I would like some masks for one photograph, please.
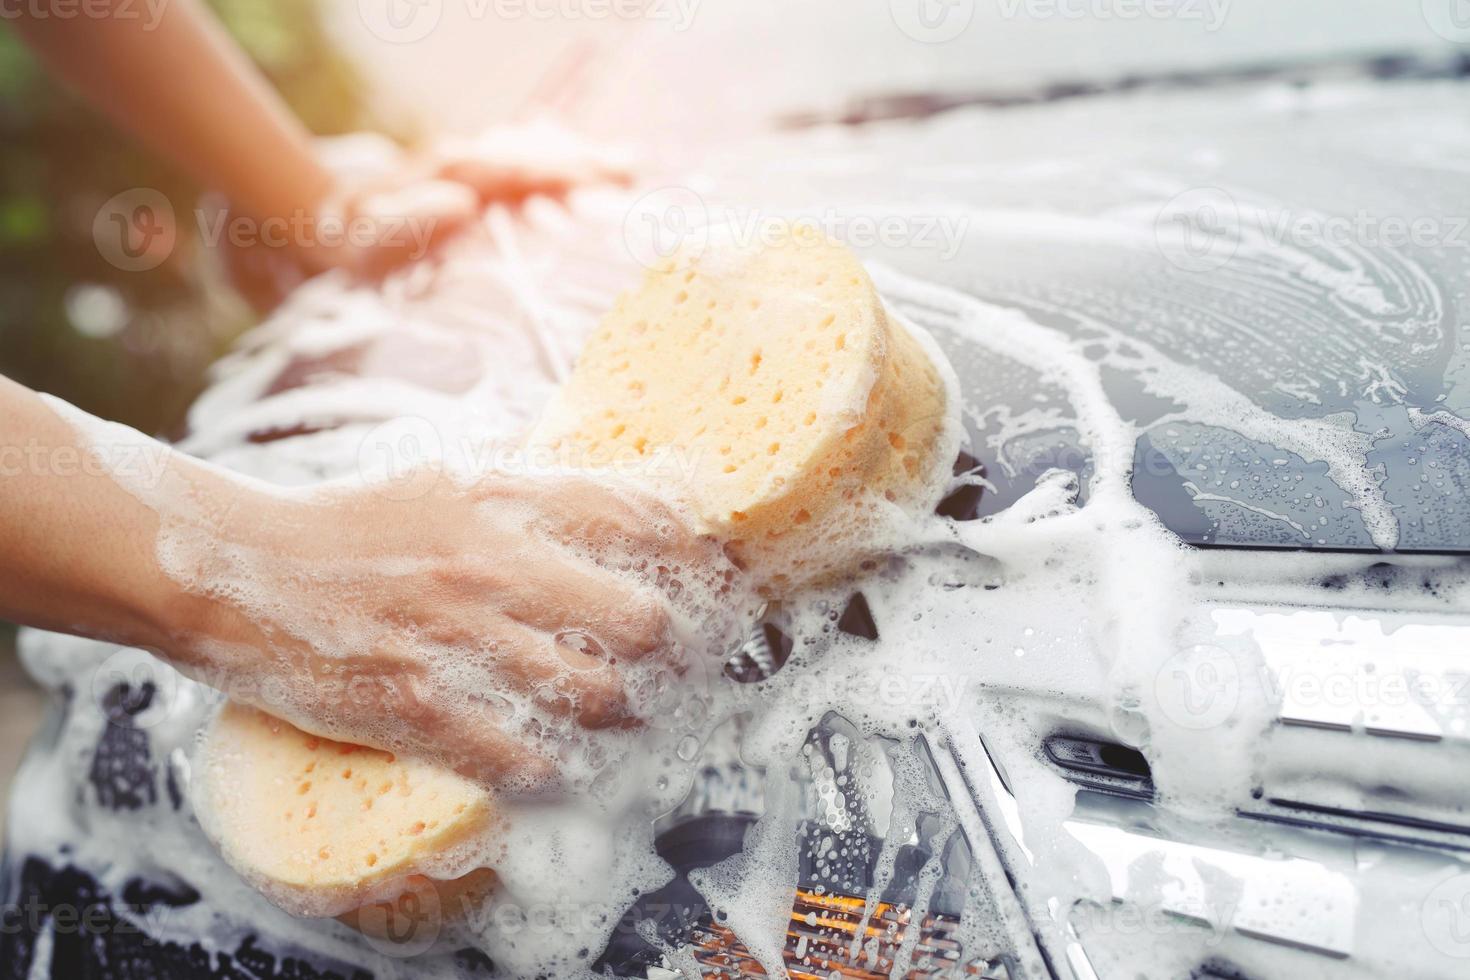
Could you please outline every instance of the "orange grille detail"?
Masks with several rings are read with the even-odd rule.
[[[854,896],[822,894],[799,888],[792,908],[783,956],[786,970],[794,980],[832,980],[835,976],[857,980],[887,980],[900,958],[911,923],[911,910],[905,905],[879,902],[866,917],[867,901]],[[925,916],[902,976],[906,978],[982,976],[988,965],[983,959],[962,963],[963,949],[953,935],[959,920],[947,915]],[[766,972],[732,930],[718,922],[696,929],[692,938],[695,958],[707,980],[767,976]]]

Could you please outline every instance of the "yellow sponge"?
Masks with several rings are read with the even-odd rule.
[[[945,426],[947,391],[937,368],[912,334],[889,318],[866,272],[850,251],[812,229],[796,226],[779,241],[760,248],[718,247],[670,258],[650,271],[638,291],[622,296],[587,342],[570,380],[534,436],[574,465],[637,472],[638,459],[678,473],[684,494],[705,528],[748,556],[779,541],[809,537],[811,525],[861,498],[911,499],[932,484],[938,439]],[[793,554],[782,547],[783,564]]]
[[[393,898],[376,892],[385,883],[406,881],[427,859],[489,828],[495,813],[487,790],[449,771],[373,749],[311,736],[269,714],[231,702],[223,708],[206,740],[194,778],[199,809],[227,861],[281,904],[304,910],[321,907],[354,908],[368,898]],[[482,874],[472,884],[487,886]]]
[[[841,548],[803,547],[840,538],[877,499],[911,503],[931,492],[940,466],[948,396],[942,377],[914,336],[889,318],[867,274],[850,252],[813,231],[797,228],[782,242],[757,249],[717,248],[673,258],[649,272],[639,290],[622,297],[590,338],[568,384],[532,439],[578,466],[627,469],[671,451],[681,469],[680,486],[703,526],[747,558],[781,554],[780,570],[762,582],[770,590],[841,564]],[[316,738],[252,709],[229,705],[210,732],[196,782],[212,813],[209,829],[232,866],[273,895],[299,896],[303,907],[325,898],[340,908],[405,873],[420,870],[422,860],[486,829],[495,812],[487,792],[457,776],[414,761]]]

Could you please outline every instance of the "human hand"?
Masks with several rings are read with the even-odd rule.
[[[305,247],[282,249],[224,241],[226,265],[237,286],[260,308],[273,306],[306,277],[333,268],[374,279],[424,258],[477,223],[486,208],[497,203],[516,205],[537,194],[559,199],[580,185],[629,182],[629,165],[618,153],[587,143],[562,128],[547,123],[491,129],[475,139],[443,141],[417,153],[406,153],[381,136],[360,134],[317,141],[321,158],[333,177],[332,186],[302,236]]]
[[[690,596],[731,597],[738,587],[735,571],[718,545],[691,532],[672,511],[650,498],[611,489],[589,479],[494,476],[467,486],[419,473],[412,483],[388,484],[243,505],[219,541],[188,527],[161,529],[161,553],[172,555],[168,575],[208,602],[187,636],[186,670],[231,695],[325,737],[428,757],[499,789],[532,789],[555,779],[557,749],[590,730],[638,727],[653,701],[709,639],[687,615]]]

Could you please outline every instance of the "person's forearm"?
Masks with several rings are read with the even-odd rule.
[[[331,177],[312,152],[309,135],[199,0],[170,0],[153,14],[133,7],[134,16],[123,16],[122,4],[106,0],[107,15],[66,18],[32,16],[22,4],[11,24],[57,74],[133,136],[256,218],[310,216],[331,188]]]
[[[500,790],[545,786],[557,769],[545,752],[567,727],[629,729],[658,710],[669,668],[679,669],[688,650],[723,650],[747,629],[735,572],[719,542],[700,536],[660,500],[585,478],[489,474],[467,483],[432,468],[383,484],[335,483],[292,491],[274,489],[185,456],[126,428],[105,423],[0,378],[0,618],[151,650],[191,677],[319,736],[423,756]],[[732,615],[715,631],[706,611],[715,594],[730,600]],[[685,569],[675,581],[663,573],[670,564]]]
[[[157,501],[168,497],[170,483],[190,488],[191,505],[203,503],[221,517],[255,492],[130,429],[98,423],[96,433],[83,433],[42,397],[0,376],[0,619],[158,650],[170,646],[174,636],[198,628],[209,611],[200,598],[189,596],[165,575],[156,556],[160,518]]]

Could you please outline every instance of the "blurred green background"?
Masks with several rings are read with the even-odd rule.
[[[0,20],[0,374],[61,397],[98,416],[123,421],[155,436],[177,434],[187,406],[203,385],[207,368],[257,316],[220,275],[219,263],[202,256],[191,211],[201,189],[116,133],[105,120],[53,82]],[[312,131],[323,136],[376,127],[356,67],[331,43],[321,3],[310,0],[210,0],[224,23]],[[107,262],[94,245],[91,224],[100,206],[116,194],[138,186],[158,189],[172,202],[179,217],[178,244],[165,264],[146,272],[126,273]],[[38,712],[34,694],[12,657],[15,629],[0,621],[0,787],[7,780]]]
[[[205,369],[252,320],[251,312],[199,258],[192,209],[200,189],[114,132],[102,118],[52,82],[13,34],[0,27],[0,372],[35,388],[56,394],[95,414],[131,424],[151,434],[170,434],[200,387]],[[323,136],[372,127],[357,71],[332,45],[319,4],[310,0],[213,0],[210,5],[311,130]],[[179,216],[179,245],[163,266],[141,273],[124,272],[107,263],[92,242],[92,221],[100,206],[115,194],[136,187],[156,188],[169,198]]]

